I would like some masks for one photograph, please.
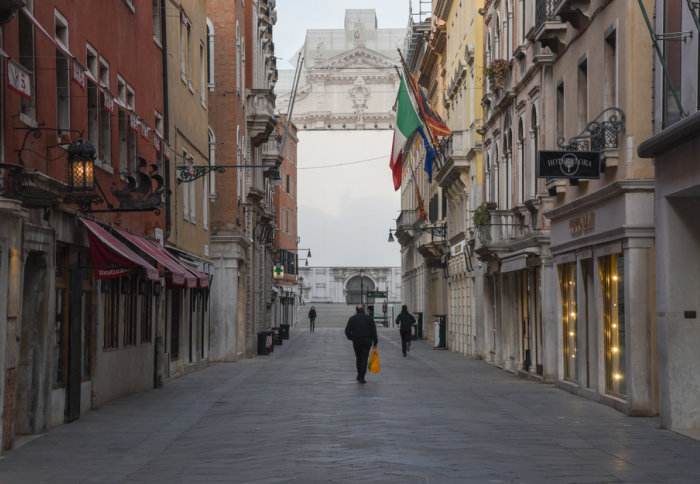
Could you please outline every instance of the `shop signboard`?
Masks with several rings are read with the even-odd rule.
[[[600,178],[600,153],[593,151],[539,151],[538,156],[538,178],[595,179]]]

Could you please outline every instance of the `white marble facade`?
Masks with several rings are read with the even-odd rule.
[[[293,108],[293,120],[299,130],[350,130],[393,129],[394,115],[392,109],[398,88],[399,80],[395,66],[400,65],[398,48],[403,46],[406,29],[378,29],[375,9],[346,9],[344,29],[308,29],[305,41],[299,52],[303,55],[303,65]],[[294,70],[280,70],[278,83],[275,88],[277,110],[287,114]],[[296,64],[299,55],[289,61]]]
[[[299,278],[302,288],[302,299],[304,304],[351,304],[357,302],[360,287],[359,282],[361,277],[363,282],[361,288],[364,294],[363,300],[367,301],[367,291],[388,291],[388,304],[401,304],[401,267],[300,267],[299,272]],[[372,301],[371,299],[367,302],[383,302],[383,298]]]

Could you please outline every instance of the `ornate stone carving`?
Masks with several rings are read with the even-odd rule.
[[[349,92],[349,95],[352,101],[355,115],[357,116],[357,122],[362,124],[363,118],[363,114],[367,107],[367,101],[371,92],[367,87],[362,76],[358,76],[355,80],[352,87]]]

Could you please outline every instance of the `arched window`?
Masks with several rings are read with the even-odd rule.
[[[518,204],[522,204],[524,201],[527,195],[529,199],[529,194],[526,195],[526,179],[524,153],[524,130],[522,117],[520,117],[518,122],[517,133],[517,161],[518,197]]]
[[[214,41],[215,37],[214,32],[214,28],[213,24],[209,18],[206,19],[207,27],[207,84],[210,91],[213,91],[215,86],[215,76],[214,63],[215,45]]]
[[[513,32],[513,15],[512,0],[507,0],[506,5],[506,55],[506,59],[510,59],[512,56]]]
[[[486,38],[486,46],[485,59],[485,63],[487,66],[491,64],[492,55],[491,48],[492,37],[491,36],[491,32],[490,28],[487,29]]]
[[[209,148],[209,162],[210,166],[216,166],[216,141],[214,133],[211,127],[208,128]],[[215,173],[212,169],[210,172],[210,193],[213,199],[216,195],[215,184]]]
[[[487,151],[485,159],[485,201],[487,202],[491,201],[492,192],[491,177],[491,173],[492,169],[490,152]]]
[[[539,128],[537,118],[537,112],[536,107],[533,103],[531,110],[530,132],[531,144],[530,142],[531,150],[531,154],[530,158],[532,161],[532,176],[530,182],[530,192],[533,199],[537,193],[537,180],[536,176],[537,172],[537,164],[539,147],[538,142]]]
[[[525,44],[525,21],[526,17],[525,10],[525,0],[518,0],[517,18],[517,22],[518,40],[519,45]]]
[[[499,159],[499,151],[497,143],[494,148],[494,158],[492,164],[493,166],[491,175],[492,191],[492,201],[496,203],[497,207],[501,205],[499,204],[500,198],[500,194]]]
[[[503,56],[501,50],[501,20],[500,15],[497,14],[496,19],[495,26],[495,30],[494,43],[495,41],[494,49],[494,53],[493,55],[494,59],[501,59]]]
[[[242,53],[241,44],[240,29],[238,21],[236,22],[236,35],[235,33],[236,39],[236,60],[235,58],[236,63],[235,68],[236,68],[236,72],[235,76],[236,80],[236,87],[240,94],[241,86],[241,51]]]
[[[513,180],[512,151],[512,130],[510,126],[510,115],[506,119],[508,124],[505,126],[506,132],[504,138],[503,159],[504,157],[504,198],[505,196],[504,205],[504,209],[510,209],[512,205]]]

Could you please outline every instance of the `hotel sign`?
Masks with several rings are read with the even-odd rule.
[[[589,212],[570,219],[569,224],[569,228],[571,236],[577,236],[585,232],[593,230],[595,226],[595,216],[594,212]]]
[[[539,151],[538,156],[538,178],[599,179],[600,177],[600,152],[578,151]]]

